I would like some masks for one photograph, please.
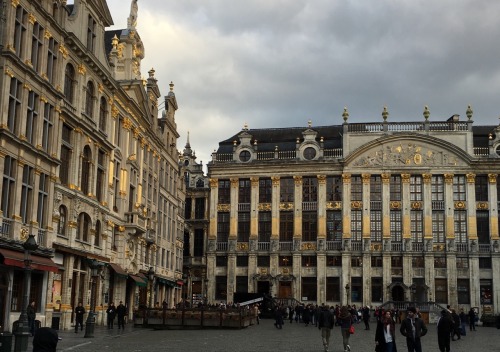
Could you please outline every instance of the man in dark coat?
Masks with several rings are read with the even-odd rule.
[[[438,345],[441,352],[450,352],[450,335],[454,328],[454,324],[450,314],[447,310],[443,309],[441,312],[441,316],[438,321],[437,325]]]
[[[422,352],[421,341],[421,337],[427,333],[427,328],[423,320],[416,317],[416,307],[409,307],[407,310],[407,318],[403,320],[400,329],[401,334],[406,337],[408,352]]]
[[[36,309],[35,301],[33,301],[28,305],[27,310],[28,324],[31,336],[34,336],[35,332]]]
[[[78,331],[78,327],[80,326],[80,330],[83,330],[83,318],[85,313],[85,309],[80,301],[74,311],[75,315],[75,333],[79,332]]]
[[[123,303],[124,302],[120,301],[118,307],[117,305],[116,311],[118,322],[118,328],[119,330],[121,326],[122,329],[124,329],[124,325],[126,312],[126,308]]]
[[[334,325],[334,320],[332,312],[328,308],[328,307],[323,304],[318,318],[318,327],[321,331],[322,340],[325,352],[328,352],[330,336],[332,330]]]
[[[108,329],[113,329],[114,320],[116,313],[116,308],[113,302],[111,302],[106,311],[107,315],[107,323]]]
[[[452,341],[455,341],[455,335],[456,335],[459,337],[456,339],[460,340],[461,336],[460,329],[460,319],[458,315],[455,310],[456,309],[451,309],[451,315],[454,325],[454,327],[451,333]]]
[[[42,327],[36,330],[33,340],[33,352],[55,352],[57,347],[58,342],[60,339],[56,330],[48,327]]]

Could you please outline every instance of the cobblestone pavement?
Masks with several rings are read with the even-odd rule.
[[[156,331],[148,329],[134,328],[129,325],[123,330],[116,329],[110,330],[99,326],[95,328],[95,338],[83,338],[83,331],[76,334],[72,331],[62,331],[58,334],[63,338],[59,343],[57,351],[80,351],[111,352],[118,351],[122,352],[137,351],[175,351],[204,352],[221,351],[242,352],[291,351],[295,352],[306,351],[323,351],[319,329],[313,326],[294,323],[285,323],[282,330],[277,329],[273,326],[274,320],[264,319],[260,324],[240,330],[166,330]],[[467,335],[460,340],[451,342],[451,352],[479,352],[500,351],[500,331],[492,327],[478,327],[476,332],[467,331]],[[375,322],[369,331],[364,330],[363,324],[356,325],[356,331],[350,340],[351,351],[374,351]],[[430,324],[428,334],[422,338],[424,352],[438,351],[436,325]],[[336,326],[332,332],[329,351],[338,352],[343,351],[340,329]],[[399,352],[407,352],[405,338],[399,334],[399,324],[397,330],[397,345]]]

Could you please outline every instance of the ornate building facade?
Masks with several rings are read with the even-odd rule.
[[[423,122],[387,122],[388,112],[384,107],[382,122],[350,123],[347,108],[343,114],[343,124],[334,126],[291,128],[243,130],[220,144],[208,166],[210,181],[210,221],[207,253],[208,301],[232,301],[235,292],[267,293],[279,298],[293,298],[312,303],[376,305],[391,301],[434,302],[498,313],[500,309],[500,287],[499,188],[496,181],[500,170],[500,126],[473,126],[471,107],[466,110],[467,119],[461,122],[457,114],[444,121],[430,121],[430,112],[426,106]]]
[[[178,107],[172,83],[164,101],[163,113],[159,119],[158,102],[161,96],[154,69],[149,70],[147,79],[141,78],[141,62],[146,52],[136,27],[138,16],[137,0],[132,0],[127,29],[106,31],[113,23],[106,1],[75,0],[71,6],[60,0],[13,0],[4,2],[5,18],[1,40],[3,48],[0,65],[0,143],[0,172],[2,176],[0,222],[0,326],[10,331],[21,310],[23,291],[23,250],[21,245],[29,234],[35,234],[39,248],[33,255],[30,299],[37,303],[37,319],[50,326],[56,317],[60,328],[69,328],[73,320],[72,310],[80,301],[88,308],[93,295],[96,301],[99,322],[108,303],[124,301],[132,318],[133,309],[165,300],[170,306],[181,299],[185,185],[176,147],[178,137],[175,114]],[[98,275],[92,277],[89,258],[99,265]],[[96,282],[95,291],[91,293],[92,281]]]

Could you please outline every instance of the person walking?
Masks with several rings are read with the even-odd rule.
[[[452,332],[454,328],[454,324],[450,314],[447,310],[443,309],[441,312],[441,316],[438,321],[437,325],[438,345],[441,352],[450,352],[450,337]]]
[[[75,333],[79,332],[78,331],[78,327],[80,326],[80,331],[84,330],[83,329],[83,318],[86,311],[81,302],[80,301],[74,311],[75,315]]]
[[[384,312],[380,309],[379,313],[380,317],[378,320],[376,329],[375,338],[375,345],[376,343],[375,352],[397,352],[395,337],[395,323],[393,319],[389,310]]]
[[[455,335],[457,335],[457,340],[460,340],[461,338],[460,327],[460,319],[458,315],[455,310],[456,309],[451,309],[451,316],[454,324],[454,328],[451,333],[452,342],[453,341],[455,341]]]
[[[114,320],[116,313],[116,308],[113,302],[111,302],[106,311],[107,315],[107,323],[108,329],[113,329]]]
[[[400,329],[401,334],[406,337],[408,352],[422,352],[421,342],[421,338],[427,333],[427,328],[425,324],[422,319],[416,317],[416,307],[408,307],[407,312],[407,318],[402,321]]]
[[[468,313],[469,323],[470,332],[471,331],[476,331],[476,327],[475,323],[476,315],[475,310],[472,308],[471,307]]]
[[[283,325],[283,314],[282,307],[280,306],[278,307],[276,307],[275,314],[275,321],[274,326],[279,329],[282,329]]]
[[[120,326],[123,330],[124,328],[125,319],[126,313],[126,308],[122,301],[120,301],[118,306],[116,308],[116,312],[118,325],[118,329],[120,329]]]
[[[341,329],[341,333],[343,340],[343,344],[344,352],[347,352],[351,350],[349,343],[349,339],[351,334],[350,329],[352,325],[352,316],[347,307],[343,306],[340,310],[339,317],[338,317],[340,324]]]
[[[370,330],[369,322],[370,318],[370,308],[369,306],[365,306],[362,310],[362,315],[363,321],[365,325],[365,330]]]
[[[327,306],[323,304],[320,310],[317,323],[319,331],[321,329],[321,335],[324,348],[324,352],[328,352],[331,332],[333,328],[334,324],[334,320],[333,315],[330,310]]]
[[[36,309],[35,301],[33,301],[28,305],[27,309],[28,325],[31,336],[34,336],[35,332]]]
[[[461,308],[459,316],[460,320],[460,332],[462,336],[466,336],[466,328],[467,316],[465,313],[463,308]]]

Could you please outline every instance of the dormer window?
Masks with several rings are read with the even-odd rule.
[[[239,156],[239,160],[242,162],[247,162],[249,161],[251,157],[251,153],[247,150],[244,150],[240,152]]]
[[[88,19],[87,40],[87,48],[90,52],[94,53],[95,44],[96,38],[96,21],[89,15]]]
[[[303,153],[304,159],[309,160],[313,160],[316,156],[316,149],[312,147],[307,147],[304,151]]]

